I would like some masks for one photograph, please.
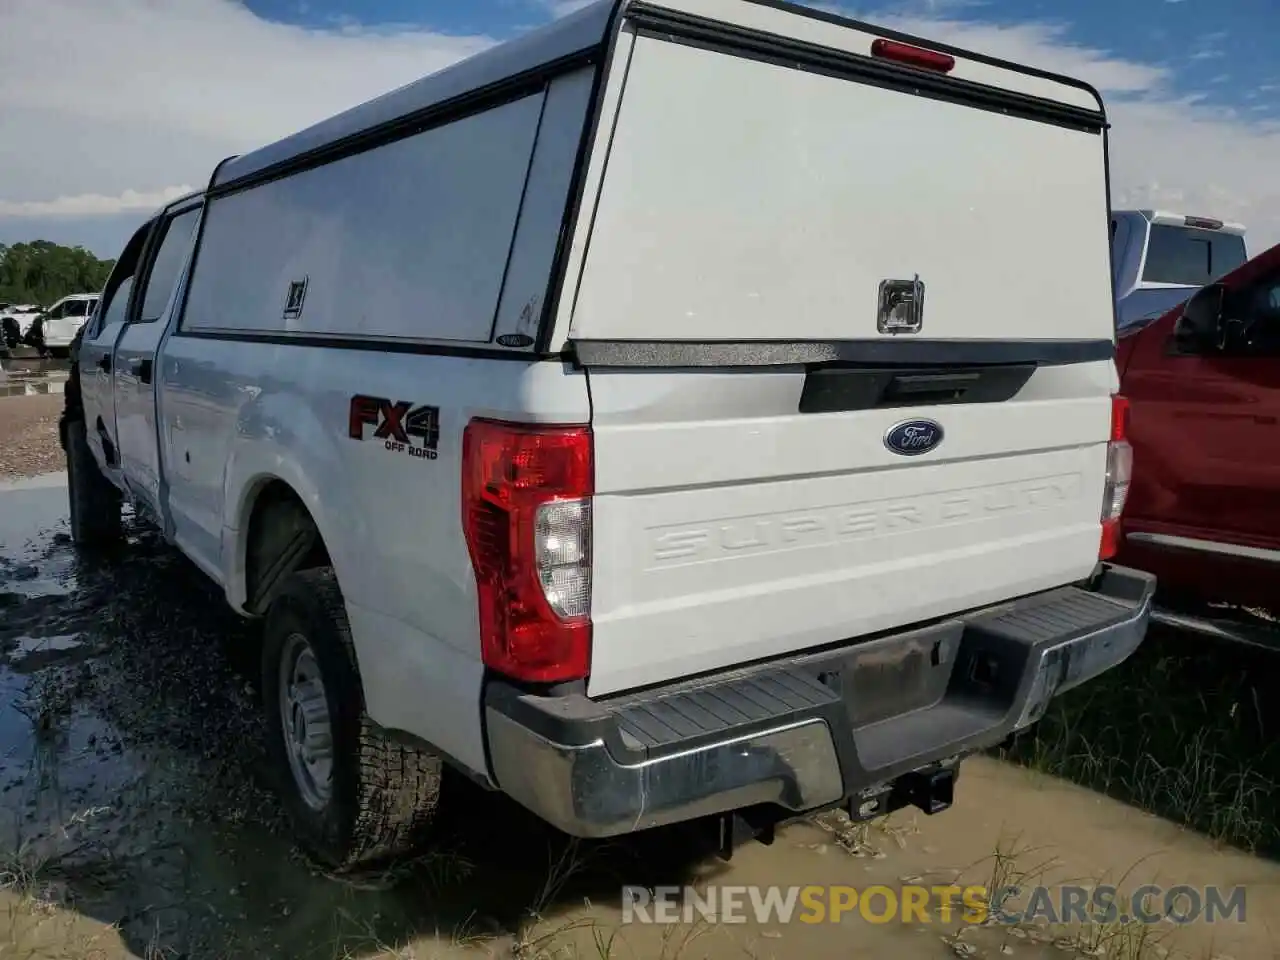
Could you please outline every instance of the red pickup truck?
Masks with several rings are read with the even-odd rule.
[[[1257,623],[1247,608],[1280,611],[1280,244],[1250,260],[1153,322],[1123,332],[1116,352],[1122,392],[1129,400],[1128,438],[1133,448],[1133,470],[1118,561],[1157,574],[1165,604],[1158,620],[1232,639],[1275,647],[1278,639],[1255,636]],[[1235,614],[1224,612],[1223,607],[1242,608]]]

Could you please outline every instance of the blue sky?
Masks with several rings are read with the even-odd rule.
[[[1109,51],[1128,59],[1166,67],[1176,74],[1176,89],[1189,96],[1202,96],[1205,102],[1280,119],[1280,2],[1274,0],[998,0],[919,3],[883,3],[868,9],[941,16],[964,22],[1010,26],[1031,21],[1061,23],[1066,40]],[[268,0],[247,0],[248,7],[267,19],[319,29],[357,22],[366,26],[420,24],[447,33],[506,38],[544,20],[553,0]],[[858,3],[841,4],[857,13]]]
[[[551,20],[581,0],[0,0],[0,243],[44,237],[113,256],[136,224],[165,199],[206,181],[211,168],[226,155],[244,152]],[[1102,89],[1112,120],[1112,184],[1117,207],[1151,206],[1245,222],[1256,251],[1280,239],[1280,0],[823,0],[871,22],[1086,79]],[[95,38],[49,71],[48,40],[52,35]]]

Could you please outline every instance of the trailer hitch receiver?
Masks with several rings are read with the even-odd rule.
[[[954,796],[955,769],[950,767],[926,771],[915,771],[901,777],[894,783],[893,792],[898,806],[912,805],[929,815],[943,812],[952,805]]]

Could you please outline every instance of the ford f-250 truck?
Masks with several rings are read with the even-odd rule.
[[[1277,612],[1275,583],[1280,564],[1280,367],[1280,251],[1277,245],[1198,292],[1183,306],[1121,337],[1117,358],[1123,390],[1131,404],[1131,436],[1136,464],[1123,541],[1124,561],[1157,574],[1163,586],[1158,618],[1184,628],[1253,645],[1280,647],[1280,632],[1246,612],[1248,607]]]
[[[1145,633],[1154,579],[1111,563],[1131,465],[1115,369],[1104,110],[1087,84],[771,0],[606,1],[216,168],[206,190],[164,207],[125,246],[80,345],[65,420],[73,539],[87,549],[117,541],[124,498],[221,586],[235,610],[261,619],[264,716],[285,802],[305,848],[338,867],[365,863],[409,848],[434,810],[447,763],[575,836],[608,836],[706,816],[727,841],[809,812],[840,805],[864,819],[913,803],[932,813],[949,806],[959,760],[1031,726],[1054,696],[1123,661]]]

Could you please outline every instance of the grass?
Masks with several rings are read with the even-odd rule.
[[[1010,946],[1010,940],[1025,939],[1054,943],[1058,948],[1079,958],[1095,957],[1104,960],[1162,960],[1175,954],[1166,945],[1171,931],[1137,920],[1118,917],[1085,924],[1069,923],[1037,925],[1026,924],[1005,930],[1003,946]],[[992,854],[977,866],[987,891],[1025,891],[1041,884],[1049,884],[1048,876],[1060,863],[1046,848],[1024,845],[1020,836],[1001,838]],[[1114,883],[1107,877],[1073,881],[1091,889],[1104,885],[1115,887],[1123,894],[1130,891],[1129,879],[1139,865],[1135,863]],[[1016,892],[1007,902],[990,906],[1013,909],[1017,905],[1026,906],[1026,898]],[[962,940],[965,931],[963,927],[955,939]]]
[[[1280,656],[1215,643],[1154,627],[1142,648],[1125,664],[1057,700],[1040,724],[1006,754],[1009,759],[1080,784],[1192,828],[1221,843],[1268,855],[1280,854],[1280,821],[1272,800],[1280,789],[1280,710],[1270,706],[1280,674]]]
[[[1074,923],[1002,925],[992,919],[979,926],[961,925],[941,937],[958,957],[1018,955],[1020,943],[1051,944],[1060,955],[1083,960],[1227,960],[1211,948],[1194,953],[1181,952],[1174,943],[1174,926],[1122,919],[1082,924]],[[659,960],[690,960],[694,957],[741,958],[752,960],[788,955],[786,950],[762,945],[743,929],[711,942],[707,938],[727,931],[703,921],[673,925],[661,931],[659,947],[646,946],[642,954],[626,939],[623,929],[580,916],[553,926],[541,921],[513,943],[509,955],[518,960],[622,960],[642,956]],[[1024,843],[1020,836],[1003,837],[989,856],[957,873],[956,882],[979,882],[989,890],[1027,890],[1051,882],[1050,874],[1061,865],[1049,850]],[[842,817],[825,815],[814,821],[834,837],[836,846],[853,859],[869,856],[887,841],[902,846],[906,832],[892,822],[852,823]],[[1108,885],[1126,894],[1137,885],[1129,881],[1141,863],[1135,863],[1116,880],[1107,876],[1074,882],[1088,888]],[[1025,895],[1019,894],[1003,905],[1011,910],[1026,903]],[[389,951],[377,958],[409,958],[423,955]],[[964,914],[961,904],[955,904],[955,917]],[[478,941],[491,947],[496,941]],[[590,934],[584,946],[584,930]]]
[[[60,849],[50,849],[43,843],[23,839],[0,853],[0,957],[24,960],[57,956],[103,959],[125,956],[117,927],[89,921],[74,911],[70,891],[73,884],[111,883],[115,867],[109,855],[102,855],[91,842],[78,840],[74,834],[91,822],[99,811],[90,809],[73,815],[62,828]],[[142,960],[158,958],[160,954],[148,948]]]

